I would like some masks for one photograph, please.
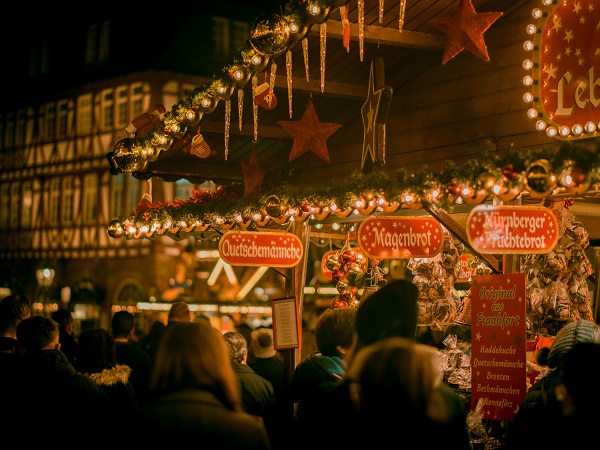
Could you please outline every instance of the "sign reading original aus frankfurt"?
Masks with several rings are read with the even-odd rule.
[[[441,251],[444,239],[442,227],[435,219],[426,217],[410,217],[375,217],[364,220],[358,229],[358,240],[359,246],[366,256],[372,259],[428,258],[435,256]]]
[[[281,267],[293,267],[301,261],[303,253],[302,243],[296,235],[287,233],[275,232],[259,232],[231,231],[224,234],[219,241],[218,249],[221,257],[225,262],[233,266],[258,266]]]
[[[539,254],[546,253],[553,249],[558,239],[558,223],[556,215],[547,207],[506,206],[478,205],[469,212],[466,227],[468,240],[474,250],[482,253],[495,254],[518,253],[531,254]]]

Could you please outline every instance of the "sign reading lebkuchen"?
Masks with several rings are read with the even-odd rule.
[[[485,419],[492,420],[512,421],[520,404],[524,399],[527,390],[526,381],[527,375],[526,352],[527,348],[526,335],[526,310],[525,273],[510,273],[478,276],[472,277],[471,285],[471,410],[476,410],[478,403],[483,402],[483,415]]]
[[[514,253],[519,254],[541,254],[546,253],[553,249],[558,239],[558,223],[556,215],[549,208],[543,207],[509,206],[477,205],[469,214],[466,226],[467,237],[473,249],[481,253],[496,254]]]
[[[294,234],[275,232],[257,232],[231,231],[224,234],[219,241],[218,249],[221,258],[227,263],[233,266],[258,266],[281,267],[293,267],[301,261],[303,253],[303,248],[300,239]]]
[[[373,259],[431,258],[441,251],[444,239],[442,227],[435,219],[427,217],[381,217],[366,218],[361,224],[358,230],[358,242],[360,248],[368,258]]]

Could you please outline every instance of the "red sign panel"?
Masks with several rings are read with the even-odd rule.
[[[469,214],[466,227],[467,235],[469,242],[475,251],[491,254],[504,254],[508,253],[525,254],[539,254],[546,253],[553,249],[558,239],[558,221],[552,210],[542,207],[506,206],[478,205]]]
[[[457,276],[456,281],[459,282],[468,282],[472,277],[475,273],[475,266],[476,260],[473,254],[465,252],[459,256],[455,271]]]
[[[521,273],[476,276],[471,279],[471,319],[472,335],[471,362],[471,409],[475,410],[479,402],[483,402],[483,414],[485,419],[492,420],[512,421],[525,396],[527,388],[526,383],[527,364],[525,274]]]
[[[365,255],[372,259],[428,258],[435,256],[441,251],[444,239],[442,227],[435,219],[426,217],[372,217],[362,221],[358,231],[358,240],[359,246]]]
[[[259,232],[231,231],[224,234],[220,239],[218,248],[221,258],[227,263],[233,266],[258,266],[281,267],[292,267],[300,263],[303,253],[303,248],[300,239],[295,235],[286,233],[270,232]]]

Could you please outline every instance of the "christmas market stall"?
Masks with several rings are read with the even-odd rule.
[[[320,254],[321,274],[334,281],[338,292],[331,307],[355,307],[382,284],[395,277],[408,277],[420,288],[419,325],[442,332],[457,324],[476,329],[486,343],[472,344],[476,355],[489,343],[489,329],[500,321],[512,332],[497,344],[512,350],[522,379],[510,381],[520,389],[514,397],[474,396],[471,410],[490,420],[511,421],[515,402],[521,401],[534,368],[531,353],[540,337],[552,337],[566,322],[584,319],[598,321],[598,245],[600,241],[600,157],[598,144],[600,115],[595,78],[595,26],[600,20],[600,1],[575,1],[449,0],[426,2],[411,0],[292,0],[279,11],[267,11],[253,22],[247,43],[219,74],[176,104],[158,107],[137,119],[107,157],[113,173],[130,172],[141,180],[215,182],[215,190],[195,190],[188,199],[167,200],[155,191],[138,209],[107,224],[110,237],[127,240],[216,236],[225,243],[244,241],[240,265],[276,255],[272,266],[283,272],[298,331],[303,307],[303,288],[307,282],[308,248],[313,239],[342,244]],[[473,394],[469,358],[463,358],[452,335],[444,341],[447,380],[458,389]],[[289,371],[297,362],[302,339],[298,334],[285,348]],[[484,309],[487,292],[497,292],[493,320]]]

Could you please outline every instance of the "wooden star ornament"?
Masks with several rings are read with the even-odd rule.
[[[384,67],[383,58],[377,56],[371,63],[369,83],[367,98],[361,109],[362,118],[364,129],[363,148],[362,153],[361,172],[365,174],[370,173],[374,165],[381,166],[385,164],[385,141],[386,137],[385,130],[387,118],[392,99],[393,89],[388,86],[384,86]]]
[[[328,163],[330,163],[330,159],[326,143],[326,140],[342,126],[341,124],[320,122],[318,118],[312,101],[309,99],[304,113],[300,121],[278,121],[278,124],[293,137],[293,144],[289,159],[289,162],[310,151]]]
[[[448,39],[444,52],[442,64],[444,64],[457,55],[465,49],[482,59],[486,61],[490,61],[483,35],[490,27],[493,23],[499,19],[503,14],[502,12],[495,12],[477,13],[475,10],[471,0],[460,0],[456,13],[452,16],[441,18],[430,19],[429,23],[447,35]]]
[[[261,195],[262,183],[266,173],[266,171],[262,170],[259,165],[255,149],[254,147],[251,153],[249,163],[241,162],[244,179],[244,196],[248,196],[252,195],[257,197]]]

